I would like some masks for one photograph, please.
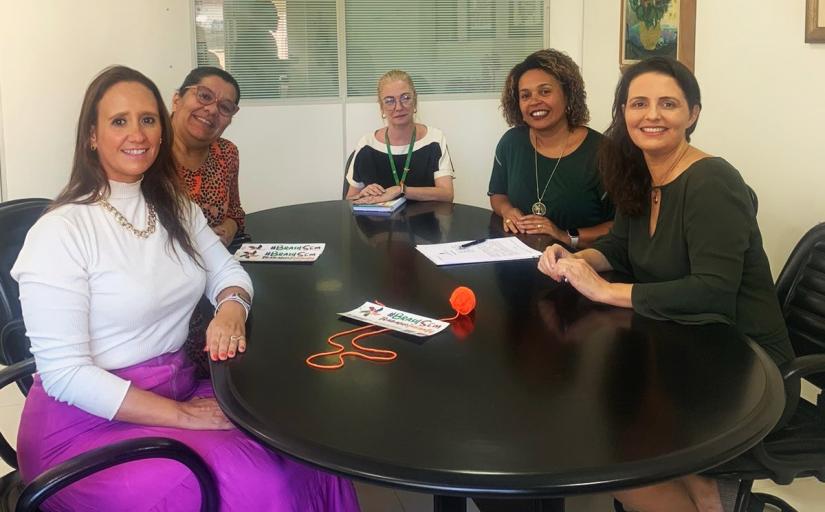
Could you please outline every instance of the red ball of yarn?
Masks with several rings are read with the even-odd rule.
[[[449,300],[452,307],[455,311],[461,315],[467,315],[475,309],[476,303],[476,298],[474,292],[470,289],[461,285],[455,289],[452,293]]]

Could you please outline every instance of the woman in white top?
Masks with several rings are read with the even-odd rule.
[[[346,197],[360,203],[375,203],[391,200],[404,195],[410,200],[453,202],[453,186],[454,172],[443,133],[436,128],[415,122],[414,115],[417,110],[417,95],[412,79],[405,71],[391,69],[378,80],[378,101],[386,126],[364,136],[359,141],[347,170],[348,191]]]
[[[235,262],[180,185],[172,159],[172,130],[158,88],[140,72],[120,66],[107,69],[89,85],[80,114],[73,168],[68,185],[29,233],[11,275],[19,282],[23,315],[39,372],[23,410],[18,445],[21,475],[26,482],[46,469],[87,450],[129,438],[159,435],[178,439],[196,450],[212,469],[221,498],[221,510],[272,510],[295,511],[358,510],[351,484],[271,453],[234,428],[217,405],[209,382],[194,379],[194,368],[181,351],[192,310],[204,292],[217,307],[208,329],[206,347],[212,360],[224,360],[246,350],[245,322],[252,296],[252,285],[246,272]],[[153,460],[122,465],[89,477],[65,489],[46,502],[45,510],[158,510],[195,510],[199,505],[199,489],[191,473],[179,463]]]

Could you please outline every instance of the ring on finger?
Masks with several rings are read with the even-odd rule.
[[[229,337],[230,341],[240,341],[241,339],[245,339],[245,336],[241,335],[232,335]]]

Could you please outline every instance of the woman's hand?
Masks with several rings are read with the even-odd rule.
[[[538,269],[543,273],[549,276],[557,282],[561,281],[564,277],[557,271],[557,262],[562,259],[572,257],[572,254],[559,244],[554,244],[554,245],[547,247],[539,260]]]
[[[517,225],[524,233],[534,235],[542,234],[551,236],[555,239],[563,242],[569,239],[567,233],[558,228],[551,220],[546,217],[533,214],[523,215],[517,219]]]
[[[130,386],[124,399],[114,418],[119,421],[143,425],[178,428],[197,430],[210,430],[231,429],[232,425],[222,412],[214,398],[194,398],[188,401],[180,402],[161,396],[150,391]]]
[[[227,247],[232,242],[238,230],[238,224],[233,218],[226,218],[224,222],[212,228],[223,244]]]
[[[503,224],[503,228],[504,232],[516,233],[523,233],[524,231],[519,227],[518,222],[524,215],[518,208],[512,207],[502,212]]]
[[[606,303],[612,303],[608,300],[610,283],[603,279],[585,260],[572,257],[566,257],[557,260],[553,267],[555,274],[572,285],[577,290],[583,295],[592,301]]]
[[[234,301],[229,300],[222,303],[215,316],[209,324],[206,333],[206,345],[204,349],[213,361],[224,360],[234,357],[237,352],[244,352],[246,348],[245,328],[246,312],[242,305]]]
[[[355,199],[359,199],[367,197],[376,197],[380,196],[385,193],[385,189],[380,185],[376,183],[372,183],[364,187],[355,197]]]
[[[392,200],[400,196],[401,192],[401,187],[397,185],[386,189],[376,184],[372,184],[364,188],[361,194],[357,195],[354,201],[355,204],[375,204]],[[379,195],[372,196],[368,195],[363,195],[363,192],[373,185],[380,188],[384,191]]]
[[[194,398],[185,402],[178,402],[178,406],[180,419],[179,424],[181,428],[193,430],[227,430],[233,428],[232,424],[226,417],[218,405],[217,401],[213,398]]]

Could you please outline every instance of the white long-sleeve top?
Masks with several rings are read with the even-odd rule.
[[[59,207],[43,216],[30,230],[10,275],[18,281],[23,315],[40,378],[48,395],[98,416],[110,419],[116,415],[131,383],[107,371],[127,367],[179,349],[186,339],[190,317],[198,300],[204,293],[214,304],[217,293],[229,286],[238,286],[253,294],[250,277],[231,256],[207,223],[200,209],[191,203],[189,219],[184,223],[206,270],[201,268],[180,248],[174,253],[167,243],[168,234],[159,221],[155,232],[146,239],[139,238],[118,223],[111,213],[98,204],[82,205],[71,204]],[[138,229],[146,228],[147,206],[138,183],[130,184],[110,181],[111,191],[108,201]]]

